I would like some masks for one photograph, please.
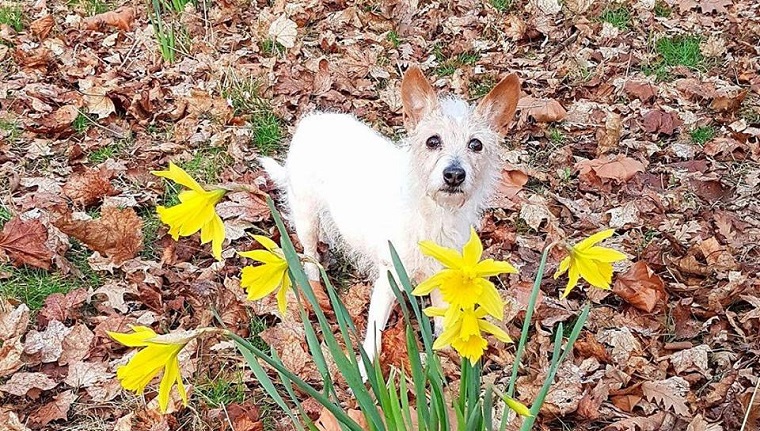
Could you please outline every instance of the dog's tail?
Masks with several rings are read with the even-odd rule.
[[[276,185],[279,189],[286,189],[288,182],[288,177],[286,168],[273,159],[268,157],[259,157],[258,160],[270,178]]]

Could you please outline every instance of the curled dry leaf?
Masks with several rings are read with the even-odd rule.
[[[630,80],[625,83],[623,88],[624,92],[630,97],[636,98],[644,102],[650,101],[655,98],[656,94],[656,87],[649,82],[643,81]]]
[[[47,15],[38,19],[37,19],[30,24],[30,29],[32,33],[40,40],[45,40],[55,24],[55,21],[53,15]]]
[[[55,226],[63,232],[81,241],[91,249],[113,258],[117,264],[136,256],[143,246],[142,221],[132,208],[121,209],[114,207],[103,207],[101,214],[101,218],[93,220],[74,220],[69,212],[54,222]]]
[[[51,134],[60,133],[68,129],[79,115],[79,109],[73,105],[67,105],[61,107],[55,111],[40,118],[32,120],[28,127],[32,132],[43,134]]]
[[[0,347],[0,378],[8,376],[16,372],[24,365],[24,361],[22,360],[23,348],[20,337],[8,340],[6,340]]]
[[[0,387],[0,391],[17,396],[21,397],[29,395],[31,398],[36,399],[41,391],[45,391],[50,390],[59,385],[47,375],[39,372],[22,372],[14,374],[7,382]]]
[[[613,286],[613,291],[624,300],[636,308],[646,312],[651,313],[659,305],[665,304],[667,299],[667,293],[665,292],[663,280],[648,267],[644,261],[638,261],[626,272],[618,276]]]
[[[521,116],[525,118],[529,117],[533,118],[536,122],[543,123],[555,122],[563,120],[567,114],[566,110],[562,107],[558,101],[554,99],[539,99],[528,96],[521,98],[518,104],[518,108],[522,112]]]
[[[683,123],[676,112],[667,112],[657,109],[653,109],[644,115],[642,125],[645,131],[649,133],[655,133],[659,134],[672,135],[678,127],[682,125]]]
[[[106,196],[112,196],[118,194],[109,180],[113,177],[113,171],[105,168],[99,169],[87,169],[83,172],[73,174],[63,187],[63,193],[77,204],[84,206],[90,206],[99,202]]]
[[[39,360],[43,363],[57,362],[63,350],[62,343],[65,337],[71,332],[71,328],[67,328],[64,324],[56,320],[52,320],[44,331],[40,332],[36,330],[32,330],[27,334],[24,346],[24,352],[28,355],[39,355]]]
[[[0,231],[0,256],[4,253],[8,256],[13,264],[17,266],[27,265],[49,270],[51,265],[51,261],[53,254],[45,244],[48,238],[48,232],[44,225],[37,219],[22,221],[18,216],[13,218],[4,225],[1,233]]]
[[[67,420],[69,410],[72,404],[78,397],[77,395],[70,390],[67,390],[56,395],[53,400],[44,405],[34,412],[29,417],[29,422],[39,427],[44,427],[51,422],[57,420]]]
[[[123,31],[127,31],[130,29],[135,18],[135,9],[129,6],[122,6],[115,10],[106,12],[84,19],[82,23],[84,28],[88,30],[95,30],[102,31],[109,27],[115,27]]]
[[[580,177],[591,183],[600,183],[610,179],[622,183],[628,181],[638,172],[644,172],[645,166],[642,162],[623,155],[607,156],[591,160],[582,160],[577,163],[575,167],[580,171]]]
[[[11,306],[12,305],[3,298],[0,298],[0,341],[4,341],[21,336],[25,333],[29,322],[29,317],[30,311],[27,305],[22,303],[15,307]]]
[[[62,352],[58,360],[59,365],[65,365],[73,362],[80,361],[85,358],[90,354],[90,347],[95,337],[93,332],[84,324],[76,324],[65,337],[62,342]]]
[[[268,34],[269,36],[286,48],[290,48],[294,47],[297,34],[297,24],[293,21],[283,14],[270,24]]]
[[[680,416],[689,417],[690,412],[686,402],[685,396],[689,389],[689,382],[679,376],[674,376],[665,380],[657,381],[646,381],[642,383],[641,387],[644,397],[651,401],[661,405],[666,409],[671,410]]]

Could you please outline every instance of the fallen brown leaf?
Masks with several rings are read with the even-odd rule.
[[[53,15],[49,14],[34,21],[30,24],[30,29],[32,33],[40,40],[46,39],[48,35],[54,26],[55,22]]]
[[[613,291],[624,300],[636,308],[649,313],[653,311],[660,305],[665,305],[667,298],[667,293],[665,292],[663,280],[649,268],[644,261],[638,261],[626,272],[618,276],[613,286]]]
[[[103,199],[103,197],[117,195],[118,193],[114,188],[110,181],[113,176],[113,171],[105,168],[100,169],[87,169],[83,172],[73,174],[67,181],[63,188],[63,193],[72,200],[76,204],[86,207],[97,203]]]
[[[59,365],[66,365],[70,363],[80,361],[85,358],[90,354],[90,347],[95,337],[93,332],[84,324],[76,324],[64,338],[61,344],[62,352],[58,360]]]
[[[0,391],[21,397],[28,396],[33,399],[38,398],[40,392],[50,390],[59,385],[47,375],[39,372],[21,372],[14,375],[0,387]]]
[[[31,121],[33,122],[29,124],[29,129],[36,133],[45,134],[51,134],[60,133],[70,128],[70,126],[76,119],[79,115],[79,109],[73,105],[67,105],[59,108],[52,113]]]
[[[62,343],[65,337],[71,332],[71,328],[68,328],[59,321],[53,319],[48,325],[45,331],[40,332],[36,330],[32,330],[27,334],[24,346],[24,352],[28,355],[39,355],[39,360],[43,363],[57,362],[63,350]]]
[[[323,408],[319,417],[315,423],[317,430],[322,431],[341,431],[343,428],[333,414],[327,409]],[[362,430],[369,430],[369,426],[361,411],[354,409],[350,409],[345,413],[360,426]]]
[[[51,265],[52,253],[45,244],[48,238],[48,232],[44,225],[37,219],[23,221],[17,216],[6,223],[0,233],[0,258],[4,252],[15,266],[27,265],[49,270]]]
[[[666,112],[659,109],[653,109],[646,113],[643,118],[643,127],[646,132],[659,134],[672,135],[678,127],[682,125],[683,123],[676,112]]]
[[[127,6],[122,6],[115,10],[106,12],[87,18],[83,20],[83,27],[88,30],[104,31],[108,26],[115,27],[123,31],[128,31],[131,27],[135,17],[135,11],[133,7]]]
[[[580,160],[575,166],[580,172],[580,177],[591,183],[600,183],[606,180],[614,180],[620,183],[628,181],[638,172],[644,172],[645,166],[642,162],[623,155],[618,155],[614,156],[605,156],[591,160]]]
[[[67,390],[56,395],[51,402],[44,405],[34,412],[29,417],[29,422],[35,425],[35,426],[44,427],[52,421],[61,420],[66,420],[68,417],[68,413],[72,404],[78,397],[77,395],[70,390]]]
[[[55,226],[63,232],[78,239],[91,249],[114,259],[117,264],[136,256],[143,246],[142,221],[131,207],[122,209],[114,207],[104,207],[101,212],[101,218],[92,220],[74,220],[69,212],[54,222]]]
[[[627,95],[634,97],[644,102],[650,101],[655,98],[657,90],[655,86],[648,82],[642,81],[628,80],[624,85],[623,89]]]
[[[557,122],[562,120],[566,117],[567,113],[566,111],[558,101],[554,99],[539,99],[528,96],[521,98],[518,104],[518,107],[521,111],[521,117],[526,118],[531,117],[537,122],[542,123]]]
[[[4,298],[0,298],[0,341],[3,341],[18,337],[24,334],[29,324],[30,314],[30,310],[27,305],[22,303],[14,307]]]
[[[23,348],[20,336],[18,338],[7,340],[0,347],[0,378],[1,378],[11,375],[20,369],[24,365],[24,361],[22,360]]]

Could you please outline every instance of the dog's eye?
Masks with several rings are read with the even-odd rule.
[[[473,139],[469,141],[468,146],[469,149],[475,152],[479,152],[483,150],[483,146],[482,142],[478,139]]]
[[[437,135],[433,135],[427,139],[426,144],[427,148],[432,149],[436,149],[440,147],[441,145],[441,141],[439,136]]]

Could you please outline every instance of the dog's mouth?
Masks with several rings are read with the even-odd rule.
[[[458,194],[462,194],[465,192],[459,187],[448,187],[444,186],[439,189],[439,191],[448,194],[453,195]]]

